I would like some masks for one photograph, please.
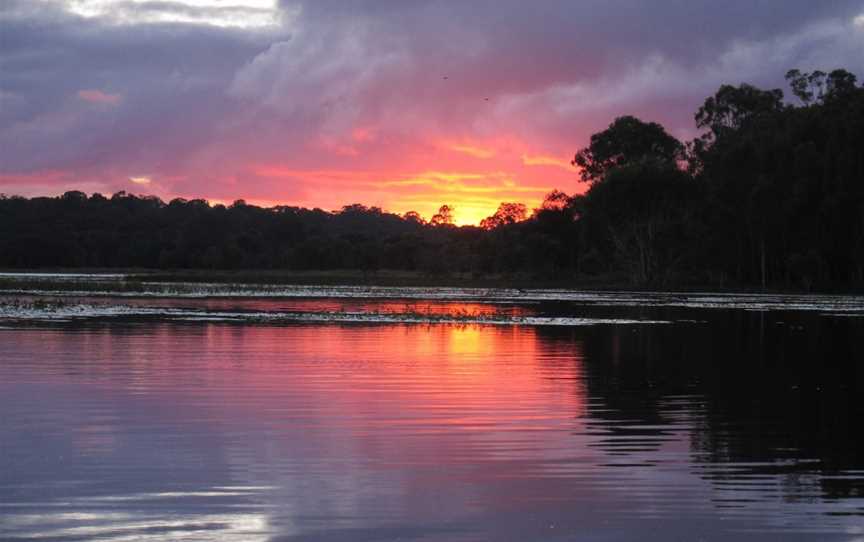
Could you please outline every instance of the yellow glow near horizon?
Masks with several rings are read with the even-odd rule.
[[[379,207],[389,212],[401,215],[409,211],[415,211],[428,221],[445,204],[453,207],[453,220],[456,225],[479,225],[480,221],[494,214],[502,202],[523,202],[530,210],[538,206],[552,187],[520,181],[518,174],[499,171],[428,170],[416,172],[357,171],[333,169],[317,170],[299,169],[269,164],[259,164],[250,168],[258,177],[276,179],[290,179],[294,182],[301,181],[317,188],[307,190],[302,198],[294,198],[290,205],[337,210],[347,204],[358,203]],[[251,203],[269,206],[286,203],[272,200],[265,202],[260,199],[246,198]]]
[[[409,211],[417,211],[424,220],[429,221],[442,204],[448,204],[452,210],[454,226],[478,226],[483,219],[493,215],[502,201],[495,198],[462,200],[451,198],[450,201],[440,203],[428,200],[410,199],[397,201],[390,205],[383,207],[384,212],[402,215]],[[245,200],[249,204],[267,208],[283,205],[296,205],[309,208],[321,206],[296,202],[289,204],[283,201],[275,200],[250,198]],[[212,205],[222,204],[220,205],[230,206],[234,200],[207,197],[206,200]],[[525,203],[529,210],[539,206],[541,199],[532,198],[519,201]],[[322,207],[337,212],[345,204]],[[187,199],[193,199],[190,197],[181,196]]]
[[[494,214],[499,204],[495,204],[494,207],[476,206],[477,205],[454,206],[454,224],[461,226],[478,226],[482,220]]]
[[[453,223],[458,226],[477,226],[484,219],[494,214],[502,202],[513,201],[517,198],[497,197],[456,197],[446,198],[440,203],[430,200],[426,194],[413,198],[404,198],[393,202],[392,206],[385,209],[401,215],[410,210],[416,211],[428,221],[437,211],[441,204],[446,204],[451,207],[453,216]],[[530,197],[518,199],[520,203],[525,203],[529,210],[539,206],[543,197]]]
[[[454,144],[449,146],[447,149],[477,158],[486,159],[494,157],[496,154],[495,150],[469,145]]]

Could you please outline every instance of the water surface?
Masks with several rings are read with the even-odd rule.
[[[804,299],[796,310],[741,306],[739,297],[704,308],[657,294],[655,303],[621,302],[633,293],[591,298],[487,295],[457,302],[409,295],[275,298],[204,297],[152,298],[82,297],[79,293],[0,298],[0,470],[0,540],[217,540],[221,541],[540,540],[864,540],[864,447],[858,443],[864,376],[860,298]],[[349,321],[260,316],[332,314],[360,314]]]

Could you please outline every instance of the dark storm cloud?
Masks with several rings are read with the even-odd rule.
[[[294,85],[302,73],[321,78],[320,84],[331,87],[337,70],[352,93],[351,113],[356,116],[359,108],[372,113],[381,103],[426,107],[438,122],[447,122],[448,115],[458,118],[474,117],[463,105],[490,96],[511,104],[544,101],[560,115],[548,122],[569,121],[568,109],[604,119],[615,113],[602,104],[625,109],[657,109],[679,122],[692,114],[693,105],[723,81],[781,85],[783,72],[794,64],[806,68],[845,66],[856,71],[864,65],[860,51],[862,37],[850,21],[864,10],[864,2],[857,0],[827,2],[791,1],[755,1],[719,2],[700,0],[653,2],[630,0],[544,1],[530,4],[517,0],[457,2],[353,1],[318,0],[305,2],[282,1],[284,8],[301,7],[300,32],[295,41],[274,46],[240,74],[235,90],[252,100],[264,98],[269,104],[287,103],[296,111],[307,94],[309,81]],[[264,73],[280,73],[297,69],[296,78],[265,77]],[[438,78],[447,76],[448,86],[439,85]],[[318,70],[318,64],[337,69]],[[259,86],[258,92],[243,85]]]
[[[4,127],[0,135],[4,150],[3,169],[24,170],[45,167],[79,167],[100,161],[122,160],[150,153],[154,148],[165,147],[167,157],[198,141],[228,104],[223,94],[236,69],[267,45],[263,39],[243,32],[198,25],[112,25],[66,13],[48,4],[37,10],[31,2],[14,2],[4,5],[0,33],[2,39],[0,91],[5,102],[11,102],[15,107],[3,107],[0,116]],[[121,98],[115,107],[96,107],[79,98],[78,92],[92,88]]]
[[[469,2],[437,1],[386,1],[363,0],[348,2],[333,0],[298,2],[283,0],[282,5],[287,7],[301,5],[305,20],[323,27],[339,20],[367,20],[376,22],[384,40],[401,35],[409,38],[421,47],[448,42],[448,38],[472,36],[486,44],[495,56],[514,59],[514,64],[528,69],[519,60],[549,61],[560,67],[581,70],[583,59],[590,66],[597,66],[595,59],[627,60],[652,52],[667,54],[685,62],[695,62],[715,56],[721,47],[733,40],[764,40],[776,36],[795,32],[808,24],[823,19],[849,20],[864,9],[861,0],[839,0],[819,2],[804,0],[734,0],[723,2],[712,0],[669,0],[657,1],[635,0],[551,0],[529,3],[519,0],[476,0]]]

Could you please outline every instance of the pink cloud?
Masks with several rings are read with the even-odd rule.
[[[352,138],[357,142],[367,142],[375,140],[375,131],[370,128],[357,127],[352,132]]]
[[[115,106],[119,104],[122,99],[121,94],[110,94],[97,89],[82,89],[77,92],[78,98],[88,103],[101,104]]]
[[[567,171],[575,171],[570,161],[551,156],[541,155],[522,155],[522,163],[527,166],[549,166],[561,168]]]
[[[69,172],[58,170],[45,170],[36,172],[24,173],[6,173],[0,172],[0,187],[16,185],[22,186],[43,185],[55,185],[69,181],[72,176]]]
[[[450,150],[468,155],[476,158],[487,159],[495,156],[496,152],[494,149],[490,149],[464,144],[453,144],[446,147]]]

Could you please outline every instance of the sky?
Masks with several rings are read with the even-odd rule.
[[[783,75],[790,68],[830,70],[841,66],[864,78],[864,0],[506,0],[164,0],[1,0],[0,5],[0,193],[30,196],[60,194],[68,190],[111,194],[117,191],[229,203],[239,198],[260,205],[293,205],[333,210],[356,202],[401,213],[414,209],[429,218],[442,203],[453,205],[457,224],[475,223],[493,213],[500,202],[523,202],[534,208],[554,187],[572,194],[586,190],[569,160],[616,117],[627,114],[662,123],[675,136],[686,140],[696,135],[692,114],[723,83],[784,87]]]

